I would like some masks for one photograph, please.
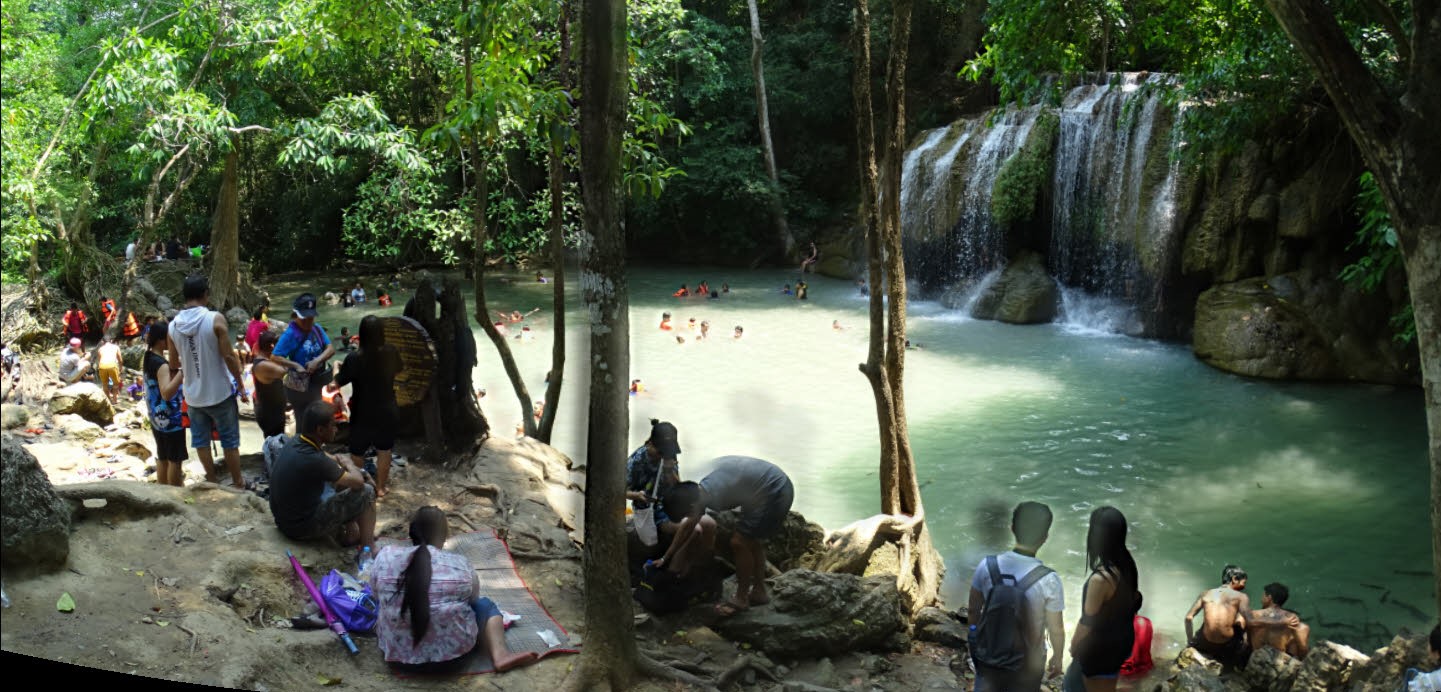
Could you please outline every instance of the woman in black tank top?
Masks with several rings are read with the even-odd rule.
[[[283,383],[285,368],[269,359],[278,337],[274,331],[266,330],[259,335],[256,348],[257,354],[252,362],[251,374],[255,386],[254,405],[257,422],[265,438],[284,434],[287,403]]]
[[[1087,540],[1088,564],[1092,571],[1083,589],[1083,613],[1074,632],[1070,647],[1072,661],[1063,684],[1063,692],[1113,692],[1116,688],[1120,668],[1130,655],[1134,644],[1133,619],[1141,604],[1141,595],[1137,588],[1138,574],[1136,565],[1126,546],[1127,523],[1121,511],[1104,505],[1092,512]]]

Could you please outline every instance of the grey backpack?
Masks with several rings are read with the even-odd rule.
[[[1019,670],[1027,659],[1029,652],[1044,643],[1028,641],[1028,610],[1025,592],[1053,570],[1043,565],[1037,566],[1018,582],[1015,576],[1001,573],[996,556],[987,556],[986,561],[991,580],[991,587],[986,596],[984,608],[978,623],[972,648],[972,656],[975,662],[992,668],[1009,671]]]

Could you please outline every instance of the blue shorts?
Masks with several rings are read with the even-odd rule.
[[[496,606],[492,600],[486,597],[480,597],[475,599],[471,600],[469,604],[475,614],[477,622],[483,632],[488,620],[493,617],[501,617],[501,610]]]
[[[197,449],[208,448],[211,442],[212,431],[218,432],[222,449],[238,449],[240,440],[237,397],[233,395],[224,401],[209,407],[188,406],[191,429],[191,447]]]

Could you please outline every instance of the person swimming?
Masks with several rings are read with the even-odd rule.
[[[689,318],[687,326],[690,331],[694,332],[697,328],[697,320],[693,317]]]
[[[708,321],[702,321],[700,325],[700,330],[699,339],[705,339],[708,337],[708,333],[710,325]]]
[[[644,391],[644,387],[640,379],[633,379],[630,384],[629,391],[630,395],[634,396]]]
[[[738,339],[742,338],[743,332],[743,326],[738,325],[734,328],[733,339]]]
[[[667,312],[663,312],[662,318],[658,328],[667,331],[674,329],[671,323],[671,313]]]
[[[783,295],[793,295],[790,283],[788,283],[783,286],[781,291]]]
[[[838,319],[835,320],[833,320],[832,329],[837,332],[842,331],[846,328],[841,325]]]
[[[686,297],[690,295],[690,292],[686,284],[682,284],[678,290],[673,293],[673,297]]]

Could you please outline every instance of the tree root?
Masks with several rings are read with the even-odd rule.
[[[716,681],[717,687],[727,687],[748,670],[754,670],[759,675],[764,677],[770,681],[779,683],[781,680],[774,670],[772,665],[752,655],[741,655],[730,667],[723,671]]]
[[[649,677],[676,681],[705,690],[714,690],[718,688],[710,677],[703,678],[673,666],[660,662],[641,652],[637,652],[636,668],[638,672]]]

